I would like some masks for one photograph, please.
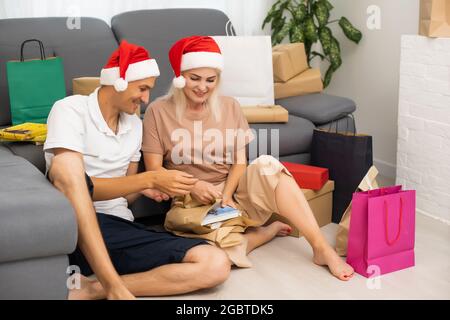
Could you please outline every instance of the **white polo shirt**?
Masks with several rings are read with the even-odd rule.
[[[70,96],[56,102],[52,108],[47,121],[48,127],[47,139],[44,145],[45,156],[47,171],[50,166],[53,156],[52,148],[64,148],[82,153],[86,172],[89,176],[102,178],[125,177],[130,162],[139,162],[141,155],[140,151],[142,140],[142,122],[137,115],[120,114],[117,135],[109,128],[101,113],[97,98],[98,88],[90,95],[86,96],[78,95]],[[98,213],[111,214],[132,221],[134,219],[132,213],[128,208],[127,200],[122,197],[111,200],[94,202],[95,209]]]

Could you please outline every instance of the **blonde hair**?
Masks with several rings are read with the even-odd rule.
[[[187,105],[187,99],[183,90],[183,88],[177,88],[172,84],[167,94],[162,98],[166,99],[170,99],[175,105],[176,111],[176,117],[178,122],[181,122]],[[217,73],[216,86],[209,97],[206,102],[206,106],[216,122],[220,122],[221,118],[221,105],[219,97],[220,96],[220,92],[219,88],[220,84],[220,70],[216,69]]]

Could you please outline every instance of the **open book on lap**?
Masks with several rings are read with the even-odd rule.
[[[241,216],[241,214],[240,210],[227,206],[222,208],[218,202],[208,213],[205,217],[202,222],[201,226],[212,224],[223,221],[231,219],[236,217]]]

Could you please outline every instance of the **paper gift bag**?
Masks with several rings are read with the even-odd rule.
[[[101,86],[99,77],[80,77],[72,79],[73,95],[90,95],[93,91],[94,93],[95,89]],[[140,117],[140,108],[136,108],[136,115]]]
[[[285,82],[291,79],[304,71],[309,68],[306,55],[305,49],[303,43],[291,43],[287,44],[280,44],[273,47],[272,52],[273,71],[274,77],[274,82]]]
[[[350,224],[351,212],[351,202],[345,211],[339,224],[337,233],[336,238],[336,252],[341,256],[346,256],[347,254],[348,233]],[[362,191],[366,191],[375,189],[379,188],[376,178],[378,174],[378,171],[375,166],[372,166],[362,180],[355,192]]]
[[[100,78],[98,77],[78,77],[80,78],[76,78],[72,79],[73,94],[75,95],[79,94],[80,95],[90,95],[96,88],[101,86],[100,83]]]
[[[320,69],[308,69],[291,79],[286,82],[274,82],[275,99],[285,98],[288,97],[320,92],[323,90],[323,83],[321,78]]]
[[[224,60],[224,69],[221,75],[221,85],[220,89],[222,94],[227,96],[231,96],[238,100],[241,106],[270,105],[275,105],[274,100],[274,95],[272,63],[272,49],[270,36],[212,36],[220,47]]]
[[[247,218],[245,214],[239,217],[233,218],[222,222],[220,226],[216,228],[211,225],[202,225],[202,221],[214,204],[207,205],[203,205],[198,202],[189,195],[184,196],[179,196],[174,198],[172,207],[166,215],[164,226],[166,230],[178,236],[189,238],[202,239],[206,240],[211,244],[224,249],[232,263],[239,267],[251,267],[251,263],[246,254],[246,239],[242,235],[245,231],[247,227],[255,227],[259,225],[257,222]],[[239,210],[243,209],[238,206]],[[216,202],[220,202],[220,198]]]
[[[312,165],[329,169],[330,179],[335,181],[335,190],[333,194],[333,223],[339,223],[344,212],[350,203],[354,192],[365,175],[373,164],[372,136],[362,134],[357,134],[356,131],[352,132],[339,132],[331,130],[331,125],[329,130],[321,130],[315,129],[311,146],[311,163]]]
[[[450,0],[421,0],[420,5],[420,13],[419,34],[430,37],[450,37]]]
[[[352,211],[348,243],[347,262],[354,268],[356,272],[366,277],[372,276],[369,272],[375,271],[377,276],[414,266],[415,262],[414,250],[415,234],[415,190],[401,191],[401,185],[362,192],[354,193],[352,200]]]
[[[34,39],[24,41],[21,45],[20,54],[20,61],[9,61],[6,63],[7,77],[11,111],[11,117],[13,125],[29,122],[34,123],[46,123],[48,115],[54,103],[66,96],[66,92],[62,59],[59,57],[52,57],[46,58],[44,45],[40,40]],[[40,49],[40,59],[24,60],[24,45],[31,42],[38,42]]]

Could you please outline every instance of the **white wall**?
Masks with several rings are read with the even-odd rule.
[[[397,166],[397,184],[401,184],[406,188],[416,190],[417,211],[450,223],[450,191],[448,185],[450,178],[450,38],[433,39],[416,35],[402,36],[400,72],[400,79]]]
[[[405,34],[417,34],[419,17],[419,0],[331,0],[334,6],[333,13],[334,18],[345,16],[363,32],[363,38],[358,45],[348,41],[336,25],[333,30],[341,45],[343,64],[334,76],[332,82],[325,92],[351,98],[357,103],[357,109],[356,115],[358,131],[362,133],[367,133],[373,135],[374,151],[374,161],[381,174],[395,178],[397,131],[400,47],[400,35]],[[379,5],[381,16],[381,30],[368,30],[366,23],[369,16],[366,12],[370,5]]]
[[[99,18],[103,20],[109,24],[112,17],[117,14],[128,11],[144,9],[179,8],[209,8],[221,10],[226,13],[233,23],[236,31],[238,35],[255,35],[262,34],[261,25],[266,13],[269,9],[274,0],[162,0],[63,0],[0,0],[0,19],[9,18],[38,17],[61,16],[87,16]]]

